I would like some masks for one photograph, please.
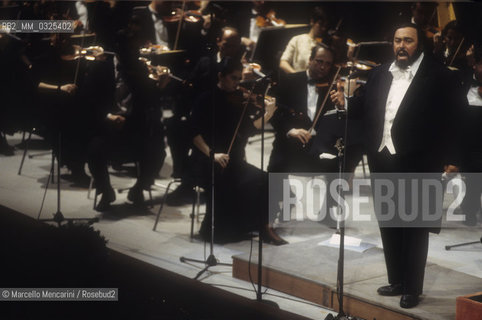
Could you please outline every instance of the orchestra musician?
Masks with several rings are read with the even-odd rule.
[[[288,243],[280,238],[269,225],[268,212],[268,197],[267,174],[246,161],[245,147],[249,136],[253,135],[256,129],[261,128],[263,118],[252,119],[249,115],[250,111],[244,108],[249,108],[238,86],[241,79],[243,66],[238,59],[227,57],[222,60],[216,88],[206,92],[200,97],[192,115],[193,154],[197,172],[198,185],[203,186],[207,193],[211,195],[210,176],[210,157],[215,163],[214,189],[215,235],[215,240],[219,242],[238,240],[248,232],[259,229],[262,220],[264,240],[275,245],[280,245]],[[202,238],[209,241],[211,232],[211,226],[212,204],[208,200],[206,214],[201,225],[200,234]],[[276,108],[275,102],[270,100],[266,105],[265,122],[269,120]]]
[[[95,109],[96,104],[86,103],[86,99],[93,96],[94,92],[89,92],[85,83],[101,80],[96,76],[90,77],[91,70],[96,68],[97,63],[89,64],[78,53],[80,47],[73,45],[69,35],[63,34],[52,34],[50,46],[39,55],[32,60],[34,80],[38,89],[37,95],[38,107],[33,110],[35,117],[42,123],[41,132],[51,142],[55,149],[59,147],[57,143],[57,135],[59,131],[62,135],[61,146],[61,164],[67,166],[71,172],[71,176],[64,176],[80,186],[88,186],[90,179],[85,172],[86,154],[87,146],[94,123],[91,116]],[[102,88],[102,83],[93,86],[98,89]]]
[[[166,74],[160,74],[158,81],[150,79],[147,66],[139,60],[139,50],[143,43],[143,38],[139,33],[139,21],[134,17],[131,21],[128,28],[119,32],[116,69],[116,92],[119,104],[117,110],[104,114],[104,123],[107,127],[104,133],[92,139],[89,145],[89,167],[95,182],[97,194],[103,194],[96,208],[97,211],[104,211],[109,209],[111,203],[115,201],[115,192],[111,186],[107,166],[109,160],[130,161],[135,161],[139,163],[139,173],[135,185],[130,188],[127,198],[136,205],[142,205],[144,200],[143,191],[148,190],[153,183],[163,164],[165,156],[161,118],[160,101],[161,91],[167,84],[170,77]]]
[[[348,111],[349,116],[362,117],[364,121],[365,142],[371,174],[390,173],[390,179],[400,173],[423,173],[435,179],[439,179],[445,165],[459,164],[458,137],[460,118],[459,108],[463,105],[459,84],[451,73],[423,52],[423,34],[421,29],[413,24],[403,24],[396,27],[393,38],[394,62],[381,65],[373,70],[360,94],[351,98]],[[394,296],[401,295],[400,304],[401,308],[411,308],[417,306],[423,290],[424,273],[428,250],[429,232],[439,232],[441,218],[428,226],[419,220],[408,222],[403,219],[402,212],[396,210],[401,207],[396,202],[393,219],[386,222],[379,221],[380,229],[388,275],[388,285],[378,288],[378,294],[385,296]],[[331,93],[332,100],[342,109],[345,105],[345,95],[339,90]],[[375,205],[375,212],[378,218],[384,215],[381,205]],[[374,204],[381,203],[378,195],[374,193]],[[422,200],[428,202],[435,201],[431,196]],[[405,208],[412,208],[411,204],[405,203]],[[406,201],[405,200],[394,197],[394,201]],[[399,191],[395,189],[394,194],[398,195]],[[410,191],[401,193],[407,195]]]
[[[163,19],[163,17],[168,17],[171,13],[170,3],[165,1],[153,0],[145,7],[135,7],[133,10],[133,15],[138,16],[141,22],[142,29],[141,32],[146,39],[148,43],[161,45],[168,49],[173,47],[175,34],[169,33],[173,30],[168,30],[167,24]]]
[[[231,27],[224,27],[221,31],[220,35],[217,39],[217,49],[200,58],[190,75],[188,81],[193,84],[190,96],[193,105],[198,97],[208,91],[217,84],[217,75],[220,70],[222,59],[229,57],[240,61],[243,51],[243,47],[241,43],[241,38],[237,30]],[[179,205],[192,200],[192,192],[193,184],[191,171],[187,165],[181,165],[188,162],[188,153],[191,146],[191,140],[187,134],[188,131],[186,127],[190,116],[188,111],[185,115],[185,120],[176,122],[170,121],[167,124],[168,128],[167,133],[168,140],[174,160],[178,162],[174,164],[175,176],[181,177],[182,182],[175,191],[168,195],[166,201],[170,205]],[[180,167],[184,169],[181,172]]]
[[[470,45],[470,43],[458,20],[452,20],[443,28],[442,32],[434,36],[434,56],[445,65],[452,68],[457,68],[460,72],[469,73],[472,73],[468,65],[465,55]]]
[[[308,33],[295,36],[290,40],[281,57],[279,66],[281,70],[288,74],[303,71],[307,68],[309,61],[311,50],[318,42],[323,42],[328,43],[327,35],[329,24],[329,20],[327,15],[321,7],[315,7],[313,10],[310,21],[310,30]]]
[[[316,114],[320,107],[327,88],[318,89],[317,84],[331,82],[333,75],[334,51],[329,47],[323,44],[319,44],[312,48],[306,70],[290,74],[280,84],[278,97],[280,107],[271,121],[276,133],[267,171],[274,172],[304,172],[323,171],[317,154],[313,154],[310,147],[302,147],[310,145],[313,133],[309,131]]]
[[[475,226],[481,215],[481,203],[480,199],[482,191],[481,177],[473,174],[482,172],[482,133],[480,123],[482,119],[482,46],[479,44],[474,47],[473,57],[475,62],[473,66],[473,71],[465,85],[467,118],[463,126],[467,129],[464,133],[465,138],[462,166],[460,171],[469,173],[465,176],[466,192],[461,207],[466,219],[464,223],[470,226]]]

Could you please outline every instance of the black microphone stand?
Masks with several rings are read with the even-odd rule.
[[[212,109],[211,146],[209,155],[210,159],[211,169],[211,224],[210,251],[210,253],[206,260],[193,259],[193,258],[180,257],[180,262],[184,263],[191,262],[204,264],[206,266],[193,278],[196,280],[211,267],[219,265],[222,266],[232,266],[232,264],[219,262],[214,253],[214,236],[215,228],[214,224],[215,218],[215,162],[214,158],[215,148],[215,134],[216,90],[216,86],[213,86],[212,93]],[[214,84],[214,77],[217,77],[217,71],[215,67],[216,61],[216,57],[215,53],[212,53],[211,60],[211,80]]]
[[[48,180],[47,181],[41,205],[38,215],[37,220],[45,222],[53,222],[57,223],[59,227],[66,221],[71,224],[76,221],[85,221],[89,225],[99,221],[99,218],[65,218],[61,211],[61,191],[60,187],[61,177],[60,169],[61,165],[61,156],[62,134],[62,130],[60,121],[58,118],[57,146],[57,150],[56,154],[53,148],[52,153],[52,157],[51,168]],[[52,219],[40,219],[41,214],[43,207],[50,179],[53,181],[55,164],[55,158],[57,161],[57,210]],[[77,63],[74,78],[74,84],[77,84],[78,77],[80,64],[80,57]],[[84,41],[84,36],[82,39],[81,47],[83,47]],[[82,30],[82,34],[84,34],[86,30]]]
[[[261,215],[259,218],[259,231],[258,254],[257,279],[256,301],[270,305],[274,307],[279,308],[278,304],[272,301],[267,300],[263,300],[262,295],[262,257],[263,247],[264,223],[263,218]],[[260,162],[261,166],[260,168],[263,172],[264,168],[264,150],[265,118],[266,111],[265,98],[266,94],[269,89],[271,85],[271,77],[264,75],[262,78],[257,80],[257,82],[267,82],[268,86],[263,95],[262,100],[261,134],[261,160]]]
[[[340,199],[338,199],[337,208],[337,229],[336,233],[340,235],[339,254],[337,266],[337,293],[339,309],[338,313],[335,317],[330,313],[324,320],[333,320],[331,319],[342,320],[357,319],[346,315],[344,311],[344,302],[343,298],[344,290],[344,262],[345,230],[345,220],[339,216],[342,212],[342,208]],[[348,117],[347,113],[348,109],[348,98],[345,107],[344,133],[344,139],[340,137],[337,140],[335,146],[338,152],[337,156],[338,158],[338,177],[341,181],[345,166],[346,152],[346,144],[348,129]],[[350,79],[354,69],[354,65],[352,65],[349,72],[347,90],[348,88],[348,96],[350,93]],[[358,56],[360,46],[358,46],[354,59],[356,60]],[[338,197],[340,197],[341,190],[339,188],[338,193]]]
[[[49,176],[47,180],[43,197],[40,210],[39,211],[37,219],[38,221],[47,222],[53,222],[57,223],[60,228],[63,222],[67,222],[68,224],[72,224],[76,221],[85,221],[89,225],[99,221],[99,218],[65,218],[61,211],[61,192],[60,185],[61,149],[61,145],[62,137],[60,125],[59,126],[57,136],[57,152],[52,151],[52,160],[50,172]],[[50,180],[53,179],[55,168],[55,160],[57,160],[57,167],[56,165],[57,173],[57,211],[53,214],[53,218],[47,219],[40,219],[41,214],[49,184]]]

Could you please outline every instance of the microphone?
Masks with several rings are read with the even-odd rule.
[[[364,46],[381,45],[392,45],[392,42],[388,41],[368,41],[364,42],[360,42],[354,45],[357,47]]]

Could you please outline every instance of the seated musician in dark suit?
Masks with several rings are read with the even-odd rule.
[[[58,133],[61,133],[61,164],[67,166],[72,174],[64,176],[79,186],[88,186],[90,179],[86,174],[84,169],[87,158],[87,147],[95,122],[91,115],[96,112],[97,102],[102,100],[105,87],[108,83],[101,80],[98,76],[106,75],[102,72],[97,72],[102,69],[103,61],[94,61],[88,62],[77,54],[79,47],[72,44],[70,37],[62,34],[52,34],[50,46],[39,55],[33,58],[32,65],[32,71],[35,83],[38,90],[36,98],[37,105],[32,111],[42,135],[52,142],[54,149],[58,150]]]
[[[475,63],[473,66],[473,72],[471,77],[467,79],[465,88],[467,103],[466,107],[468,116],[465,122],[466,133],[465,133],[464,154],[461,171],[469,173],[465,176],[466,190],[464,199],[461,205],[461,208],[466,216],[465,224],[470,225],[476,225],[478,219],[481,215],[481,201],[482,185],[480,175],[474,175],[470,173],[482,173],[482,132],[481,128],[482,114],[482,45],[477,45],[474,50],[474,57]]]
[[[331,133],[324,131],[323,124],[324,118],[334,112],[334,105],[329,99],[323,109],[320,119],[312,132],[311,129],[314,119],[323,101],[333,77],[333,62],[335,58],[333,50],[325,45],[318,45],[312,49],[307,70],[287,75],[285,81],[280,84],[279,93],[279,107],[271,122],[276,132],[268,168],[269,172],[333,172],[337,170],[336,161],[320,161],[320,154],[327,151],[337,152],[333,151],[337,138]],[[359,153],[351,153],[353,160],[346,169],[351,172],[359,161]],[[344,121],[339,120],[339,126],[343,127]],[[334,121],[336,121],[336,114],[332,114]]]
[[[184,6],[184,17],[179,3],[172,1],[167,1],[153,0],[146,6],[141,6],[133,8],[133,15],[139,17],[142,22],[141,26],[142,30],[141,32],[146,35],[147,41],[143,45],[153,44],[154,45],[160,45],[164,49],[187,49],[189,54],[196,56],[203,41],[204,37],[201,32],[204,25],[204,17],[199,13],[189,10],[192,8],[196,9],[194,2],[186,2]],[[179,22],[181,24],[179,30]]]
[[[135,185],[129,190],[128,199],[135,204],[143,204],[143,190],[149,189],[162,166],[165,156],[163,141],[163,129],[161,123],[161,113],[159,102],[161,89],[165,87],[169,79],[166,74],[161,74],[158,81],[150,80],[147,68],[138,58],[139,50],[143,40],[133,20],[129,28],[120,32],[118,40],[118,53],[116,67],[117,86],[116,93],[121,102],[117,111],[104,115],[106,131],[92,140],[89,147],[89,167],[96,185],[97,193],[103,195],[96,209],[104,212],[115,199],[115,193],[110,183],[107,165],[109,160],[127,160],[139,162],[139,174]]]
[[[138,17],[141,22],[141,32],[147,41],[143,45],[147,43],[160,45],[165,47],[170,48],[174,42],[173,38],[176,34],[171,34],[173,30],[168,30],[166,23],[162,18],[171,14],[169,5],[164,1],[151,1],[148,6],[135,7],[133,10],[133,15]]]

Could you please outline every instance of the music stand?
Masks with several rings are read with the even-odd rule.
[[[253,55],[253,62],[256,62],[263,66],[264,72],[267,73],[278,70],[279,59],[287,44],[293,36],[308,32],[309,28],[308,24],[298,24],[294,25],[288,25],[281,27],[268,27],[261,30]]]

